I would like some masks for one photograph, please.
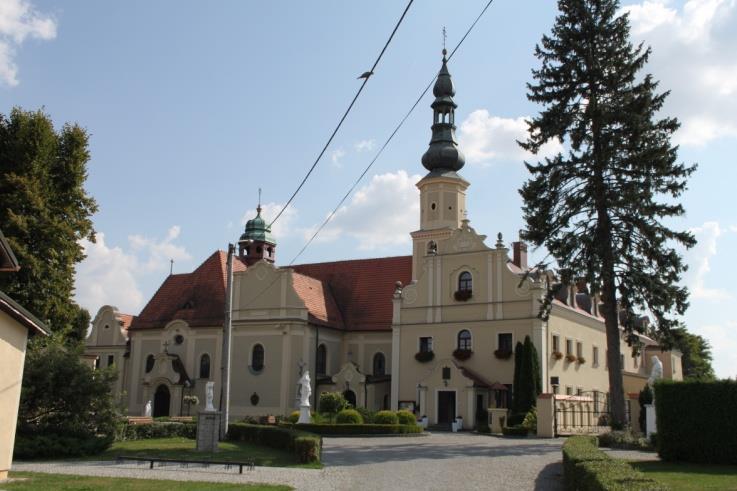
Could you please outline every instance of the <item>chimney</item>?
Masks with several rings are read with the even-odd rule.
[[[513,264],[522,269],[523,270],[528,270],[527,249],[527,244],[521,241],[517,241],[512,243],[513,249]]]

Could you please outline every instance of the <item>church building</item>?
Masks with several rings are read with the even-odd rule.
[[[508,407],[511,400],[515,345],[529,335],[539,354],[544,392],[573,395],[592,390],[607,392],[606,335],[598,297],[588,295],[584,284],[559,289],[547,322],[538,317],[549,275],[529,269],[526,244],[516,241],[509,248],[500,233],[491,243],[471,226],[465,200],[471,184],[459,174],[466,161],[455,137],[455,91],[444,53],[442,65],[434,87],[432,139],[421,161],[428,173],[417,184],[420,191],[419,229],[411,232],[412,255],[277,267],[277,242],[258,208],[256,217],[248,221],[232,258],[230,417],[234,420],[249,415],[287,415],[297,408],[297,382],[303,370],[310,370],[315,398],[322,392],[341,391],[353,405],[373,410],[406,408],[436,424],[447,424],[461,416],[464,428],[472,428],[477,420],[485,419],[489,407]],[[103,306],[95,317],[85,353],[99,366],[115,365],[121,374],[115,389],[128,415],[142,415],[147,401],[152,401],[154,416],[194,414],[204,407],[206,382],[214,380],[216,406],[221,394],[223,338],[228,291],[228,252],[216,251],[191,273],[170,275],[138,315],[125,315],[112,306]],[[665,378],[682,379],[680,352],[662,352],[657,343],[643,336],[645,347],[638,357],[621,341],[625,392],[638,392],[645,384],[652,354],[662,360]],[[199,407],[187,403],[188,395],[199,396]]]

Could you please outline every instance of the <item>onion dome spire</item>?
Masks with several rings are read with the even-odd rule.
[[[447,50],[443,49],[442,65],[433,88],[435,99],[431,105],[434,115],[432,128],[432,137],[428,149],[422,157],[422,165],[431,172],[458,171],[465,165],[465,157],[459,148],[455,135],[454,113],[457,106],[453,99],[455,91],[451,76],[447,67]]]
[[[259,189],[259,203],[257,207],[257,215],[246,222],[244,233],[240,236],[239,245],[239,255],[249,266],[259,260],[264,259],[270,262],[274,262],[275,256],[276,241],[271,232],[271,227],[261,215],[262,210]]]

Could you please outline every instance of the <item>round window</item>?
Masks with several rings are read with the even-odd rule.
[[[435,210],[437,206],[436,203],[432,203],[431,205],[431,209],[434,210]]]

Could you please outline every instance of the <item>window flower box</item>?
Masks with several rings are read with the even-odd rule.
[[[567,362],[574,362],[578,360],[577,356],[572,354],[568,354],[565,358]]]
[[[504,350],[498,349],[494,351],[494,354],[496,358],[502,360],[506,360],[511,358],[513,354],[513,351],[509,350]]]
[[[433,351],[420,351],[415,354],[415,358],[418,362],[425,363],[430,361],[434,359],[435,356]]]
[[[586,363],[586,359],[583,357],[578,357],[577,360],[579,364],[584,364]]]
[[[470,290],[459,290],[454,293],[454,297],[456,301],[468,301],[472,296],[472,290],[468,289]]]
[[[472,356],[473,352],[472,350],[468,349],[461,349],[459,348],[453,351],[453,357],[459,361],[463,361],[468,359]]]
[[[563,353],[559,351],[554,351],[552,352],[552,356],[555,360],[559,360],[563,358]]]

